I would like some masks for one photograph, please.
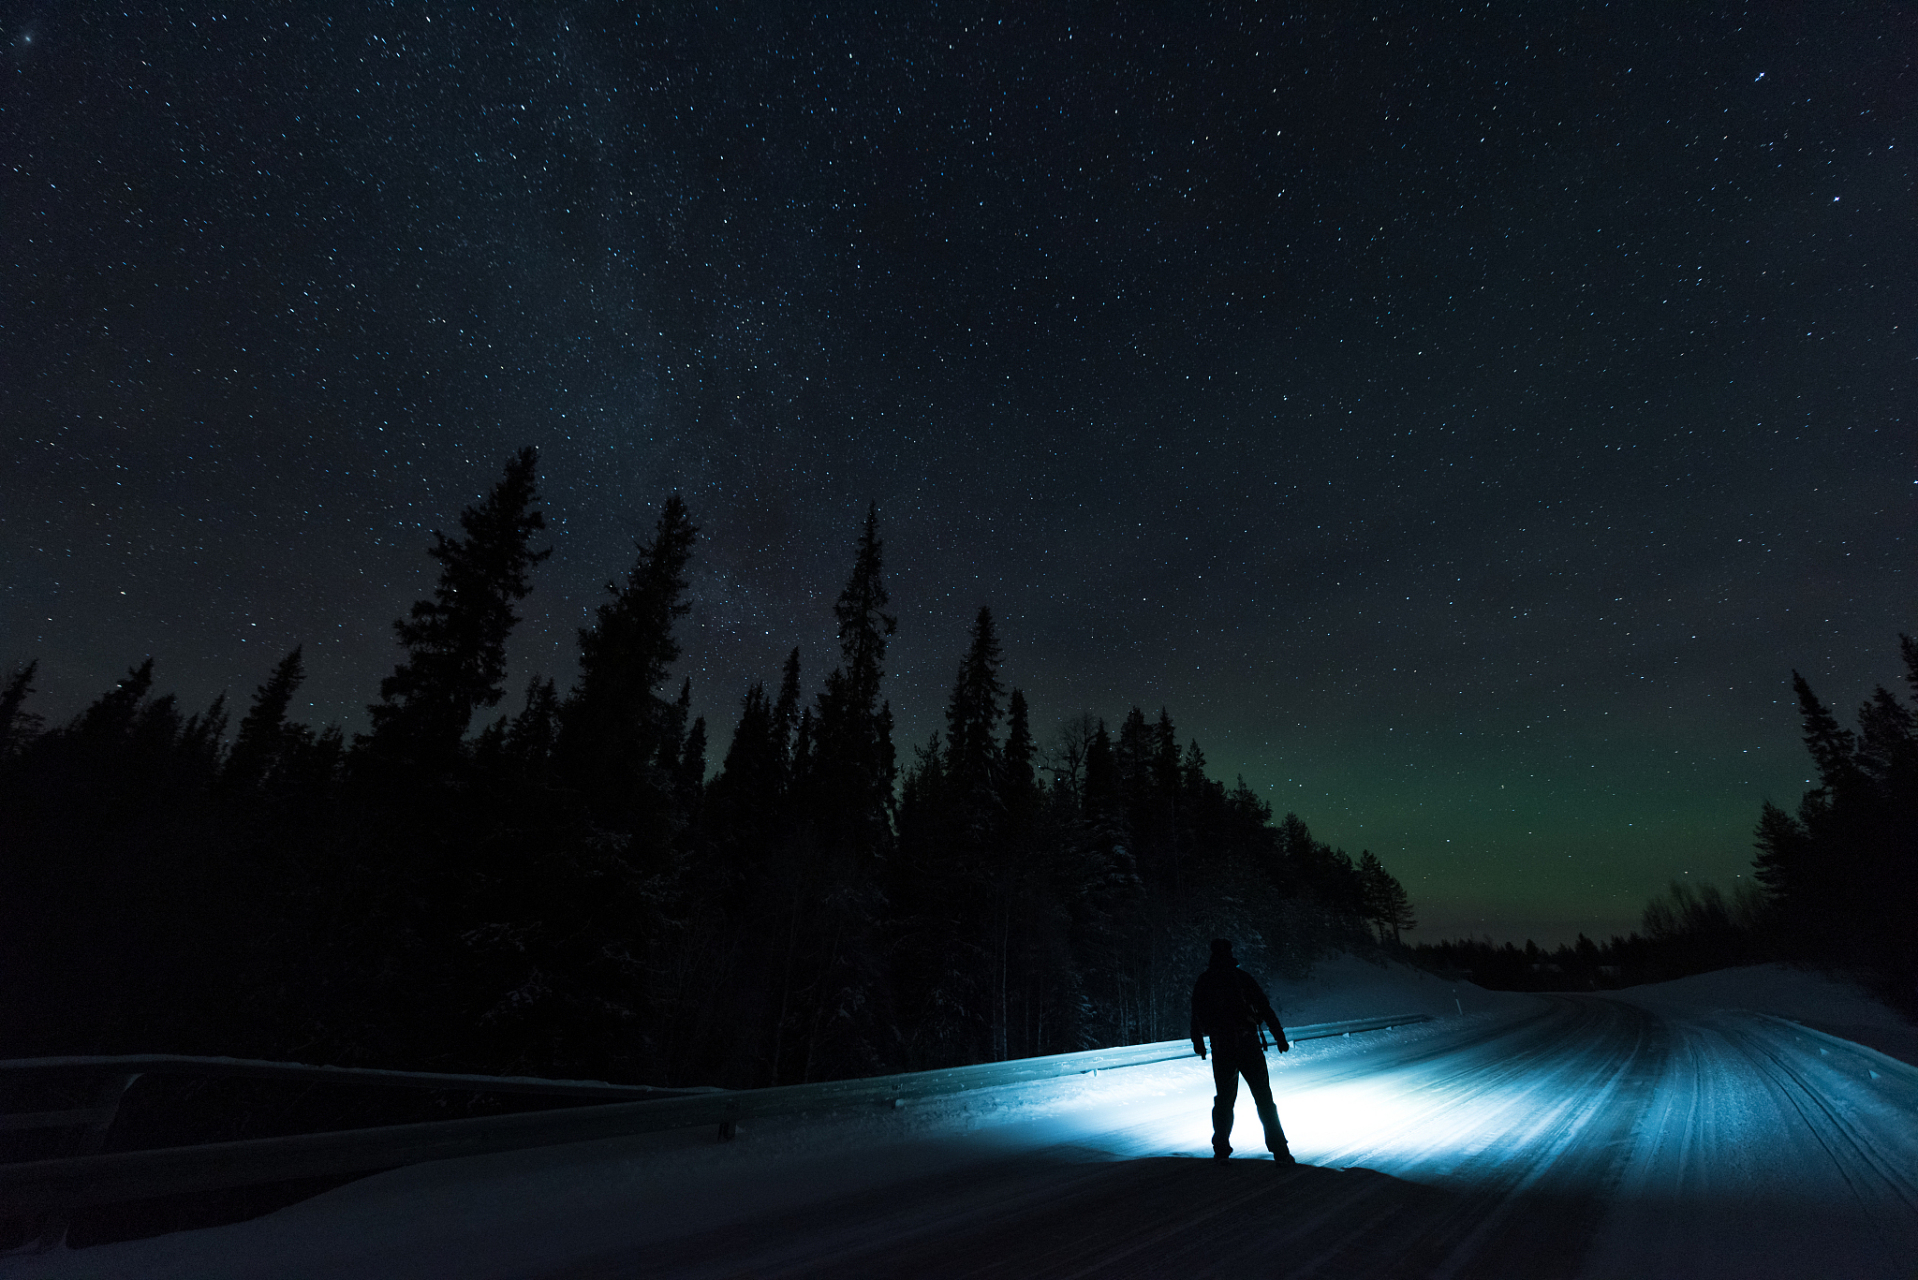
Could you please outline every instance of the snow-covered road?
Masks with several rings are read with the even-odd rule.
[[[643,1276],[1285,1275],[1290,1276],[1911,1277],[1918,1262],[1918,1070],[1841,1041],[1752,1013],[1679,1013],[1598,997],[1543,997],[1500,1012],[1302,1046],[1272,1060],[1281,1113],[1304,1168],[1284,1169],[1246,1150],[1225,1165],[1206,1160],[1211,1076],[1197,1058],[880,1113],[759,1122],[729,1145],[684,1132],[420,1166],[362,1181],[255,1222],[0,1266],[0,1274],[79,1276],[514,1276],[580,1279]],[[1258,1133],[1248,1100],[1241,1096],[1240,1141]]]

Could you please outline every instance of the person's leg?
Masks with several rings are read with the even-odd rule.
[[[1248,1089],[1252,1096],[1264,1129],[1267,1149],[1282,1161],[1290,1158],[1289,1146],[1278,1117],[1271,1091],[1267,1065],[1262,1051],[1248,1054],[1243,1067]]]
[[[1215,1083],[1215,1098],[1212,1116],[1213,1122],[1213,1147],[1216,1158],[1224,1158],[1230,1154],[1229,1136],[1233,1127],[1234,1111],[1238,1089],[1239,1065],[1232,1053],[1215,1038],[1211,1058]]]

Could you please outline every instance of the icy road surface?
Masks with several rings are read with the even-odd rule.
[[[1196,1058],[887,1112],[755,1122],[728,1145],[701,1131],[423,1165],[368,1179],[251,1223],[0,1265],[5,1275],[176,1277],[534,1277],[575,1280],[644,1276],[1187,1276],[1198,1275],[1548,1277],[1899,1277],[1918,1272],[1918,1068],[1752,1013],[1679,1013],[1597,997],[1544,997],[1511,1011],[1303,1045],[1271,1059],[1280,1113],[1304,1168],[1280,1168],[1257,1150],[1257,1122],[1242,1092],[1234,1160],[1218,1165],[1208,1158],[1210,1069]]]

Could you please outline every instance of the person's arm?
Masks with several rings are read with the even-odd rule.
[[[1191,1005],[1190,1034],[1195,1053],[1203,1059],[1207,1056],[1199,1014],[1199,986],[1195,984]]]
[[[1247,980],[1256,996],[1256,1006],[1262,1019],[1272,1032],[1276,1048],[1281,1052],[1287,1052],[1291,1046],[1278,1017],[1265,994],[1253,979],[1247,974]]]

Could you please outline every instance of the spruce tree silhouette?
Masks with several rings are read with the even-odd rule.
[[[33,681],[39,666],[38,659],[28,662],[14,671],[0,695],[0,761],[4,761],[37,735],[43,723],[42,717],[25,709],[25,701],[34,691]]]
[[[1918,913],[1918,717],[1882,686],[1859,708],[1859,732],[1843,729],[1799,672],[1792,672],[1806,743],[1821,785],[1803,794],[1795,817],[1766,801],[1756,832],[1755,875],[1770,893],[1778,939],[1791,955],[1870,969],[1878,975],[1884,994],[1908,1009],[1918,1009],[1918,948],[1911,922]],[[1918,694],[1918,642],[1899,636],[1908,685]]]
[[[657,692],[681,652],[673,625],[688,612],[686,571],[698,531],[682,499],[675,494],[664,503],[651,540],[639,546],[637,560],[624,585],[607,584],[612,599],[597,607],[595,623],[579,632],[580,670],[575,688],[559,709],[559,733],[555,749],[561,777],[579,791],[596,819],[613,830],[641,832],[661,855],[672,834],[673,775],[681,744],[672,722],[672,707]]]
[[[678,730],[686,703],[668,704],[657,691],[680,650],[672,628],[684,612],[685,571],[696,532],[679,497],[664,503],[653,540],[640,546],[633,568],[580,634],[579,681],[562,702],[549,679],[530,678],[520,712],[489,727],[475,747],[475,763],[488,783],[464,799],[455,821],[468,831],[446,847],[440,917],[421,926],[437,954],[430,965],[455,998],[448,1036],[475,1062],[497,1070],[526,1070],[659,1080],[674,1076],[672,988],[652,979],[675,968],[668,903],[683,903],[672,851],[698,799],[679,786],[682,768],[703,773],[703,747]]]
[[[259,687],[249,710],[241,720],[235,741],[226,761],[224,773],[228,786],[259,787],[282,764],[289,751],[297,746],[300,726],[289,726],[285,717],[292,697],[304,680],[302,646],[297,646],[278,663],[268,680]]]
[[[884,612],[890,600],[883,579],[883,544],[877,533],[876,503],[869,508],[857,546],[853,570],[834,607],[841,650],[841,664],[830,673],[819,696],[809,780],[817,798],[813,813],[828,844],[864,865],[883,853],[889,841],[896,765],[890,705],[879,700],[887,645],[897,626],[897,618]]]
[[[799,1080],[877,1069],[897,1034],[886,998],[882,932],[888,909],[877,876],[892,846],[896,765],[891,707],[880,698],[888,642],[897,626],[883,578],[883,549],[875,504],[869,507],[856,548],[853,569],[835,604],[842,661],[827,677],[811,722],[802,716],[794,780],[806,800],[801,815],[811,835],[806,880],[816,941],[803,979],[809,987],[803,1023],[792,1028],[799,1043]]]
[[[1177,740],[1177,732],[1168,710],[1163,707],[1153,729],[1152,770],[1156,787],[1161,795],[1176,802],[1179,787],[1180,753]]]
[[[682,823],[690,827],[699,824],[705,794],[707,763],[707,740],[706,723],[703,717],[694,717],[679,747],[672,774],[673,794]]]
[[[152,687],[154,660],[149,656],[138,667],[130,669],[127,676],[85,709],[65,735],[86,749],[113,750],[122,747],[133,728],[136,716]]]
[[[406,934],[424,940],[409,986],[444,992],[409,1018],[418,1025],[438,1020],[432,1035],[476,1066],[611,1078],[672,1079],[680,1069],[674,1040],[680,991],[661,976],[683,971],[671,943],[692,908],[675,849],[697,815],[704,771],[703,724],[684,732],[689,690],[671,704],[658,691],[680,649],[672,628],[684,613],[685,571],[696,532],[677,495],[663,503],[654,538],[639,547],[634,567],[582,631],[579,681],[562,702],[548,679],[531,677],[520,712],[488,726],[473,747],[475,785],[461,789],[430,831],[416,828],[416,842],[433,850],[430,872],[402,896],[425,905],[406,921]]]
[[[990,609],[982,605],[975,619],[968,649],[960,665],[947,703],[945,771],[956,807],[953,815],[974,840],[982,841],[990,837],[989,828],[999,810],[993,787],[1000,756],[996,735],[1004,688],[997,677],[1002,655]]]
[[[689,888],[719,919],[710,926],[723,958],[716,963],[736,975],[726,1016],[714,1018],[711,1010],[701,1010],[689,1057],[713,1063],[705,1078],[740,1086],[776,1083],[782,1078],[796,974],[804,968],[810,950],[815,868],[807,825],[798,818],[792,782],[793,738],[799,717],[800,679],[799,651],[794,649],[785,662],[777,701],[768,700],[763,683],[753,682],[742,700],[740,716],[718,775],[707,789],[702,824],[708,843],[706,856],[692,861]]]
[[[1418,928],[1418,922],[1409,894],[1397,878],[1387,871],[1384,878],[1386,891],[1384,924],[1391,932],[1394,943],[1401,942],[1401,931]]]
[[[534,781],[545,781],[558,730],[557,714],[559,702],[553,681],[536,675],[529,678],[523,708],[509,724],[504,743],[505,754],[523,778]]]
[[[712,869],[717,878],[728,886],[723,892],[735,893],[748,881],[756,882],[768,872],[767,863],[784,823],[788,737],[767,697],[762,683],[754,681],[742,699],[740,715],[720,771],[708,790],[706,812],[708,832],[715,841],[720,865]]]
[[[1368,849],[1361,852],[1357,867],[1365,919],[1377,929],[1381,943],[1389,936],[1392,941],[1398,942],[1401,930],[1417,927],[1409,897],[1401,884]]]
[[[372,729],[365,746],[384,769],[446,771],[459,757],[463,738],[476,709],[497,705],[504,693],[506,643],[519,618],[513,606],[531,592],[530,570],[551,555],[551,549],[531,550],[530,541],[544,526],[543,513],[531,509],[537,501],[537,450],[528,446],[508,462],[503,476],[481,504],[464,509],[459,518],[463,537],[451,538],[436,529],[428,553],[441,567],[433,598],[419,601],[393,627],[408,654],[380,684],[381,702],[370,706]]]
[[[774,742],[778,757],[781,786],[788,784],[793,774],[798,745],[794,739],[800,719],[801,677],[800,650],[795,646],[784,663],[779,693],[772,709]]]
[[[1009,696],[1007,710],[1007,734],[1003,749],[1002,804],[1009,814],[1018,814],[1028,821],[1037,800],[1036,779],[1034,764],[1037,751],[1031,728],[1028,703],[1022,691],[1014,687]]]
[[[1103,826],[1116,838],[1123,838],[1123,808],[1122,779],[1110,735],[1104,722],[1100,720],[1085,755],[1084,810],[1087,821],[1097,826]]]
[[[1038,854],[1038,828],[1043,802],[1035,776],[1036,745],[1031,731],[1029,707],[1022,691],[1014,687],[1007,698],[1006,727],[996,785],[999,822],[993,857],[997,919],[988,921],[988,946],[997,943],[989,995],[993,1004],[991,1057],[996,1061],[1032,1052],[1031,977],[1042,967],[1043,939],[1047,930],[1046,867]]]
[[[1001,787],[1004,763],[995,729],[1001,717],[1000,649],[989,607],[978,611],[948,699],[945,737],[915,751],[898,813],[899,844],[892,868],[893,906],[900,935],[894,972],[902,1004],[924,1011],[909,1048],[915,1065],[940,1066],[1000,1056],[1003,1037],[996,995],[1006,927],[1005,812]]]

